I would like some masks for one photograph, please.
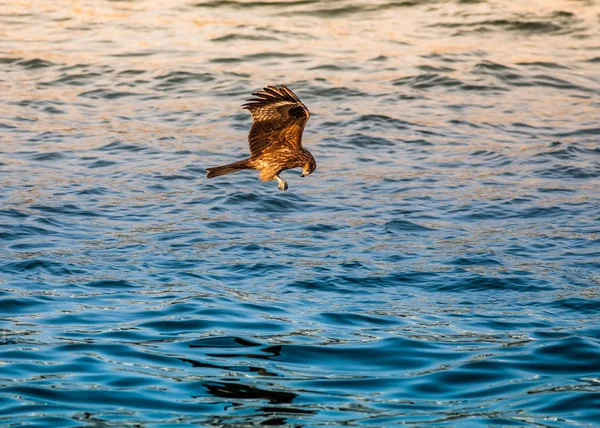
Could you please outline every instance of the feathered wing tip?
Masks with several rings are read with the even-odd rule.
[[[246,103],[242,105],[243,108],[250,109],[253,107],[259,107],[274,101],[287,101],[303,105],[302,103],[296,94],[284,85],[282,85],[278,88],[273,86],[268,86],[257,92],[251,94],[257,98],[248,99]]]

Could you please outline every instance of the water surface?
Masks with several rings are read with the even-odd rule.
[[[221,0],[217,1],[57,1],[7,4],[0,8],[0,367],[0,424],[43,426],[312,426],[353,425],[377,427],[404,424],[423,426],[593,426],[600,418],[600,201],[598,190],[600,171],[600,6],[586,1],[341,1],[303,0],[284,2]],[[264,86],[284,83],[295,91],[312,112],[303,140],[320,166],[309,178],[299,178],[299,170],[283,173],[291,188],[285,194],[250,171],[207,180],[204,169],[246,157],[250,115],[239,107],[250,94]]]

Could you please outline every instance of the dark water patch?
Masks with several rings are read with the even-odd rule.
[[[383,62],[388,60],[388,57],[383,55],[380,55],[376,57],[370,59],[370,61],[379,62]]]
[[[380,12],[385,12],[389,10],[407,8],[424,5],[431,3],[435,3],[435,0],[430,0],[418,2],[416,1],[407,0],[403,1],[389,1],[378,4],[345,5],[344,7],[333,7],[305,10],[301,10],[299,9],[283,13],[281,14],[290,16],[299,15],[308,15],[323,18],[329,18],[346,17],[347,15],[362,14]]]
[[[434,73],[426,73],[415,76],[410,76],[397,79],[392,82],[393,85],[408,85],[415,88],[422,89],[430,88],[436,86],[444,86],[448,87],[453,86],[458,86],[464,84],[461,81]]]
[[[294,364],[303,364],[307,361],[326,361],[330,369],[339,374],[350,373],[357,367],[363,367],[362,373],[372,370],[385,370],[396,371],[399,367],[403,371],[427,367],[426,355],[437,352],[445,354],[451,359],[459,359],[459,355],[451,356],[445,352],[436,344],[401,337],[369,341],[365,343],[343,343],[333,346],[284,345],[276,359],[279,363]],[[407,353],[397,353],[396,349],[406,349]],[[316,382],[310,382],[316,387]]]
[[[478,63],[474,66],[474,72],[491,73],[495,73],[499,72],[502,73],[513,69],[510,67],[501,64],[486,60]]]
[[[38,204],[29,206],[33,210],[40,211],[47,214],[62,214],[68,216],[96,217],[100,216],[99,212],[84,209],[77,205],[66,203],[68,204],[54,206],[48,205],[40,205]]]
[[[98,280],[100,281],[95,281],[83,284],[82,286],[90,288],[98,288],[114,289],[131,288],[137,286],[125,280]]]
[[[118,152],[122,151],[135,153],[149,150],[150,148],[146,146],[139,144],[129,144],[116,141],[100,147],[94,150],[100,151],[113,152]]]
[[[329,232],[333,232],[347,228],[345,226],[330,224],[314,224],[307,226],[303,227],[303,229],[308,231],[315,232],[323,232],[321,233]]]
[[[16,62],[22,59],[23,58],[13,57],[0,57],[0,64],[11,64]]]
[[[328,87],[326,88],[316,87],[309,88],[309,92],[313,94],[317,94],[322,97],[327,98],[334,100],[339,99],[343,99],[347,97],[366,97],[370,95],[359,90],[345,87]]]
[[[473,82],[466,82],[436,73],[426,73],[418,75],[403,77],[393,81],[392,84],[396,86],[401,86],[406,85],[416,89],[429,89],[438,87],[443,88],[456,88],[457,90],[485,92],[492,91],[490,92],[506,91],[507,89],[499,86],[491,85],[484,85]]]
[[[550,306],[563,310],[570,313],[573,312],[592,315],[597,314],[600,309],[600,300],[593,300],[581,298],[573,297],[571,298],[566,298],[554,301]]]
[[[471,292],[487,292],[510,291],[524,291],[525,289],[530,292],[538,290],[539,291],[547,290],[547,282],[541,281],[536,285],[531,281],[527,281],[526,277],[520,276],[494,277],[488,277],[481,275],[474,274],[466,276],[463,280],[449,282],[445,284],[434,287],[437,291],[466,293]]]
[[[137,52],[127,52],[123,53],[111,54],[110,56],[117,58],[129,58],[142,57],[155,55],[155,52],[149,52],[139,51]]]
[[[135,97],[143,95],[139,93],[120,91],[114,91],[106,89],[97,89],[83,92],[78,95],[81,97],[96,99],[108,99],[106,100],[118,99],[128,97]]]
[[[29,237],[41,236],[45,236],[53,233],[48,229],[30,225],[22,224],[14,225],[9,228],[3,225],[0,225],[3,229],[0,233],[0,239],[9,241],[21,239]],[[28,216],[22,216],[26,218]]]
[[[578,179],[582,180],[600,177],[600,166],[591,167],[587,168],[562,165],[553,165],[552,167],[536,170],[532,172],[541,177],[545,177],[555,179]]]
[[[219,43],[225,42],[242,41],[276,41],[280,39],[272,36],[245,34],[233,33],[228,35],[213,38],[211,41]]]
[[[371,136],[360,133],[355,134],[351,135],[347,138],[346,145],[348,146],[362,148],[375,149],[383,147],[387,147],[394,146],[395,143],[387,139],[381,137]]]
[[[338,313],[324,312],[319,315],[319,317],[323,322],[334,325],[339,326],[386,326],[402,324],[401,318],[366,315],[351,313]]]
[[[244,58],[245,60],[250,61],[268,59],[282,59],[280,60],[286,59],[301,58],[307,56],[306,54],[302,53],[277,52],[276,52],[263,52],[259,53],[245,55]]]
[[[567,194],[572,193],[576,190],[568,188],[567,188],[554,187],[556,188],[538,188],[537,191],[541,193],[565,193]]]
[[[118,73],[119,76],[127,76],[131,75],[135,76],[140,75],[147,73],[147,71],[145,70],[131,69],[127,69],[129,70],[124,70]]]
[[[598,343],[585,338],[573,336],[557,340],[547,340],[543,343],[537,346],[534,352],[526,355],[514,356],[510,359],[519,369],[535,373],[539,375],[561,374],[575,376],[593,376],[597,367],[597,357],[600,346]]]
[[[211,73],[195,73],[179,71],[174,71],[176,72],[171,72],[165,75],[158,76],[154,79],[162,81],[155,88],[159,90],[165,90],[169,87],[174,86],[180,86],[188,84],[191,82],[199,82],[203,83],[215,80]]]
[[[54,63],[49,61],[37,58],[34,59],[28,60],[23,60],[16,62],[16,64],[26,69],[31,70],[47,68],[58,65]]]
[[[553,134],[556,137],[572,137],[581,136],[579,137],[588,136],[593,136],[600,135],[600,127],[596,128],[584,128],[578,129],[574,131],[568,132],[564,132]],[[598,149],[596,149],[595,152],[598,153]]]
[[[429,25],[432,27],[449,28],[453,29],[464,28],[470,29],[471,32],[480,32],[484,30],[493,29],[497,31],[502,30],[530,34],[552,34],[563,33],[570,28],[570,24],[569,19],[560,23],[541,20],[501,19],[494,19],[492,20],[486,20],[470,22],[442,22]]]
[[[327,64],[323,64],[325,65],[320,65],[309,68],[309,70],[316,70],[337,71],[349,71],[356,70],[360,69],[360,67],[347,65]]]
[[[227,348],[250,347],[254,347],[261,346],[261,343],[251,340],[245,338],[235,337],[212,337],[210,338],[202,339],[189,343],[189,348]]]
[[[343,124],[344,127],[349,126],[353,128],[358,128],[359,130],[376,129],[390,129],[405,130],[415,125],[415,124],[396,118],[384,115],[368,114],[370,115],[361,115]]]
[[[0,388],[1,393],[11,396],[13,395],[25,397],[29,400],[33,401],[38,400],[42,402],[63,403],[71,403],[73,394],[77,394],[79,401],[90,403],[94,403],[93,408],[99,411],[106,411],[110,412],[115,406],[128,408],[152,410],[156,409],[160,409],[167,412],[183,412],[188,413],[205,412],[212,409],[211,405],[207,404],[178,402],[174,401],[168,402],[164,402],[158,394],[153,398],[151,394],[133,393],[129,391],[111,390],[109,394],[104,390],[103,391],[83,390],[58,390],[40,386],[24,386],[20,387],[12,386]]]
[[[489,257],[475,254],[471,255],[465,255],[449,262],[449,264],[457,266],[489,266],[500,265],[501,262],[492,257]]]
[[[434,146],[434,144],[426,140],[422,139],[418,139],[416,140],[406,140],[402,142],[405,144],[419,146],[427,147],[428,146]]]
[[[18,298],[2,298],[2,308],[4,312],[22,315],[23,314],[33,314],[43,310],[41,309],[47,304],[51,303],[52,298],[45,296],[21,296]]]
[[[300,6],[309,5],[319,3],[319,0],[303,0],[281,1],[253,1],[245,2],[247,1],[224,0],[214,0],[216,1],[211,1],[194,4],[193,7],[206,8],[218,8],[227,7],[240,9],[253,8],[270,8],[274,7],[276,8]]]
[[[114,161],[104,160],[96,160],[96,161],[89,164],[88,168],[92,169],[109,167],[117,164],[118,163]]]
[[[436,230],[407,220],[406,220],[393,220],[385,223],[384,230],[387,232],[395,234],[402,234],[408,232],[424,232]]]
[[[423,288],[435,281],[437,274],[433,274],[429,272],[407,271],[382,275],[370,274],[372,275],[354,276],[346,275],[332,276],[324,275],[315,277],[311,280],[297,281],[290,283],[289,287],[295,287],[309,291],[320,291],[335,290],[340,293],[345,294],[351,294],[362,293],[367,289],[371,288],[376,289],[383,289],[386,287],[416,287]]]
[[[282,12],[281,15],[288,16],[299,16],[308,15],[321,18],[338,18],[345,17],[348,15],[353,15],[357,13],[365,13],[365,8],[361,6],[347,5],[343,7],[333,7],[323,8],[308,10],[298,10],[286,12]]]
[[[456,71],[455,69],[447,67],[439,66],[423,65],[416,67],[419,69],[427,73],[436,73],[451,72]]]
[[[93,73],[88,73],[65,74],[59,78],[55,80],[48,82],[42,82],[41,85],[48,86],[70,85],[73,86],[84,86],[90,83],[87,81],[90,79],[97,79],[103,75],[99,73]]]
[[[53,114],[67,114],[67,112],[63,110],[54,108],[55,107],[50,106],[48,107],[46,107],[42,110],[46,113]]]
[[[241,62],[244,60],[238,57],[221,57],[219,58],[214,58],[210,60],[213,63],[234,63]]]
[[[30,159],[34,161],[41,162],[52,161],[63,160],[68,157],[63,153],[59,152],[50,152],[48,153],[41,153],[31,156]]]
[[[48,274],[59,276],[66,276],[76,274],[82,271],[78,269],[72,269],[61,263],[43,259],[28,259],[30,260],[25,260],[13,262],[5,262],[0,264],[0,270],[7,273],[25,274],[33,272],[44,272]]]
[[[590,91],[590,89],[575,84],[552,76],[546,75],[536,75],[531,78],[534,86],[550,87],[560,89],[574,89],[582,91]]]
[[[534,61],[530,62],[519,62],[515,64],[518,65],[533,68],[537,68],[558,69],[569,69],[569,67],[556,63],[552,62],[538,61]]]
[[[196,180],[196,177],[187,175],[176,174],[168,175],[163,175],[157,174],[152,177],[154,179],[169,181],[180,180]]]

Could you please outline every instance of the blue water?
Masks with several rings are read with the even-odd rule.
[[[364,426],[595,426],[600,420],[600,62],[600,7],[592,2],[561,1],[406,1],[192,2],[59,0],[0,7],[0,370],[0,425],[7,426]],[[282,173],[291,188],[285,193],[248,171],[207,180],[204,169],[246,157],[250,115],[238,106],[260,87],[284,83],[295,91],[311,111],[303,142],[317,159],[318,171],[304,179],[298,170]]]

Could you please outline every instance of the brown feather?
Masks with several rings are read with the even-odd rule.
[[[255,157],[268,150],[288,146],[297,150],[302,149],[302,134],[305,126],[310,116],[308,109],[290,89],[283,85],[279,88],[269,86],[253,94],[256,98],[250,99],[243,107],[249,110],[254,120],[248,137],[251,155]]]

